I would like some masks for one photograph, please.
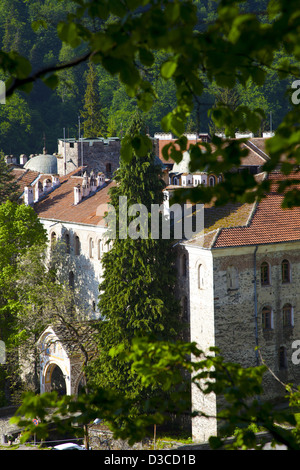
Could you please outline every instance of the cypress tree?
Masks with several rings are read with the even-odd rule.
[[[91,62],[89,62],[88,70],[86,78],[86,82],[87,84],[84,98],[84,102],[83,109],[81,113],[83,120],[84,138],[104,137],[106,132],[106,128],[105,119],[101,109],[101,104],[99,94],[97,88],[98,84],[97,79],[96,66]]]
[[[104,270],[103,281],[100,285],[99,309],[104,320],[99,323],[99,358],[94,364],[90,376],[94,385],[118,392],[123,392],[127,398],[134,398],[137,402],[156,392],[146,388],[130,369],[130,364],[122,362],[117,356],[112,357],[109,353],[111,348],[121,346],[125,351],[129,350],[132,339],[146,335],[158,339],[171,340],[177,337],[179,305],[175,295],[175,272],[174,265],[175,257],[172,246],[172,240],[150,237],[133,239],[129,237],[121,239],[119,228],[119,196],[126,196],[128,209],[132,204],[143,204],[148,208],[149,232],[151,217],[151,204],[162,204],[164,183],[160,177],[161,167],[157,162],[153,153],[149,152],[143,158],[134,154],[130,162],[122,161],[115,176],[116,186],[110,190],[111,203],[116,211],[116,235],[111,250],[105,253],[102,258]],[[128,132],[133,136],[144,130],[141,118],[136,115]],[[135,219],[128,216],[128,223]]]

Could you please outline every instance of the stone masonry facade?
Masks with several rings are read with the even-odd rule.
[[[120,156],[120,140],[117,138],[113,138],[105,139],[99,138],[97,139],[84,139],[81,141],[73,139],[59,140],[58,143],[58,151],[57,158],[58,174],[63,175],[71,173],[77,168],[85,165],[85,169],[89,174],[93,169],[96,173],[100,172],[104,173],[107,177],[111,177],[119,166]]]
[[[284,398],[285,390],[280,382],[298,384],[300,380],[300,367],[297,341],[300,341],[300,242],[291,242],[256,246],[230,247],[219,249],[208,249],[185,246],[185,258],[188,264],[186,288],[183,280],[178,284],[182,295],[187,295],[191,336],[190,340],[196,342],[201,350],[207,351],[211,345],[219,348],[226,361],[238,363],[245,367],[252,367],[261,363],[261,358],[279,380],[274,379],[271,373],[266,373],[264,380],[265,398],[277,400]],[[192,425],[194,440],[204,441],[211,435],[217,434],[218,424],[215,419],[195,418]],[[202,410],[214,417],[218,411],[220,404],[214,396],[203,396],[195,388],[192,392],[194,409]],[[262,283],[262,264],[267,262],[269,269],[269,282]],[[288,278],[282,279],[283,267],[288,262],[289,269]],[[258,346],[260,354],[257,354],[256,346]]]

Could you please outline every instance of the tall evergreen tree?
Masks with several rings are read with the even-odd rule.
[[[87,73],[86,80],[87,85],[84,98],[84,105],[81,114],[84,120],[83,125],[85,138],[102,137],[106,134],[106,128],[105,119],[101,109],[100,97],[97,88],[98,84],[97,79],[96,66],[91,62],[89,62],[89,68]]]
[[[8,200],[12,201],[16,201],[20,194],[20,190],[18,185],[14,177],[11,172],[11,168],[6,163],[4,155],[2,151],[0,151],[0,204],[4,203]]]
[[[130,369],[130,364],[122,362],[117,356],[111,357],[110,349],[117,346],[129,351],[132,338],[152,334],[155,338],[171,340],[175,338],[178,325],[178,315],[179,307],[174,291],[175,283],[174,256],[171,240],[151,238],[150,234],[145,238],[120,238],[119,218],[120,196],[127,196],[127,207],[129,208],[134,204],[142,204],[148,208],[149,229],[151,218],[151,204],[161,204],[163,195],[162,191],[164,184],[160,176],[161,166],[156,162],[154,154],[150,152],[143,157],[133,155],[131,162],[122,161],[115,176],[116,186],[110,190],[111,203],[116,210],[116,237],[113,241],[112,249],[103,255],[104,276],[100,288],[100,296],[99,307],[104,320],[99,323],[99,358],[94,363],[89,375],[92,385],[123,392],[129,398],[140,400],[155,392],[146,388]],[[144,127],[139,116],[135,116],[129,131],[132,137],[137,135]],[[128,227],[135,218],[128,216]]]

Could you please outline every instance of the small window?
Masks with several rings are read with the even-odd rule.
[[[292,305],[290,304],[285,304],[283,307],[283,325],[284,327],[293,326],[293,312]]]
[[[89,257],[92,258],[94,257],[94,242],[92,238],[90,238],[89,243]]]
[[[68,255],[70,252],[70,237],[68,233],[66,233],[65,236],[66,252]]]
[[[280,347],[279,350],[278,358],[279,364],[279,368],[280,370],[285,369],[287,369],[287,359],[286,348],[284,347]]]
[[[52,232],[51,235],[51,248],[55,248],[54,247],[56,243],[57,237],[55,232]]]
[[[282,283],[290,283],[290,265],[289,261],[285,259],[285,260],[282,261],[281,268],[282,279]]]
[[[271,307],[267,306],[262,309],[262,327],[264,330],[268,330],[272,329],[273,325],[272,324],[272,311]]]
[[[73,291],[74,287],[74,275],[73,271],[70,271],[69,274],[69,285],[70,289],[72,289]]]
[[[204,275],[203,277],[204,272],[203,270],[203,266],[200,264],[198,267],[198,288],[201,289],[204,287]]]
[[[230,290],[238,289],[238,272],[237,268],[233,266],[229,266],[227,269],[227,289]]]
[[[106,173],[109,173],[107,174],[111,173],[112,168],[111,163],[107,163],[106,166]]]
[[[76,234],[75,239],[75,245],[74,247],[75,255],[79,255],[80,253],[80,240],[78,236]]]
[[[263,262],[261,265],[261,285],[270,285],[270,272],[269,265],[267,262]]]

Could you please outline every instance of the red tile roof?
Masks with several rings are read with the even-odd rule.
[[[274,172],[268,176],[271,181],[271,191],[266,197],[256,204],[250,222],[245,226],[239,226],[227,228],[223,226],[219,231],[212,245],[213,248],[217,248],[233,246],[239,246],[263,244],[286,242],[296,241],[300,240],[300,207],[295,207],[291,209],[283,209],[282,206],[284,195],[276,192],[276,187],[279,182],[286,179],[284,175],[278,172]],[[298,180],[294,186],[300,191],[300,185],[298,182],[300,179],[300,173],[288,177],[289,179]]]
[[[34,208],[37,214],[40,218],[56,220],[64,222],[78,223],[92,225],[97,225],[101,223],[109,201],[109,196],[108,191],[116,183],[110,182],[104,187],[84,198],[78,205],[74,205],[74,187],[82,183],[82,177],[68,175],[60,178],[61,185],[38,202],[34,204]]]
[[[262,138],[255,138],[247,140],[245,143],[240,144],[242,148],[246,148],[249,154],[241,159],[241,166],[262,166],[266,161],[269,157],[265,152],[265,143],[266,139]],[[172,139],[166,140],[160,139],[158,142],[158,155],[161,161],[166,164],[173,164],[175,163],[170,157],[167,161],[163,156],[162,151],[163,147],[170,143],[174,143],[177,139]],[[201,144],[201,140],[197,140],[188,139],[187,149],[189,149],[190,145]],[[175,143],[175,149],[179,150],[179,146]],[[213,150],[215,148],[213,144],[210,144]]]
[[[20,189],[20,193],[23,194],[24,190],[25,187],[31,185],[36,179],[39,175],[39,173],[34,171],[21,168],[13,168],[11,171]]]

